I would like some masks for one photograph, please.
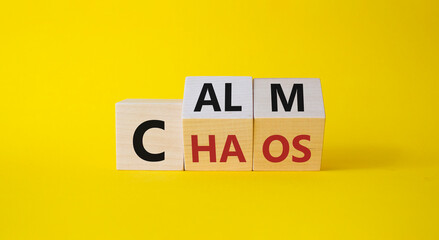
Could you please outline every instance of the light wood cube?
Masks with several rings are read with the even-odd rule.
[[[253,170],[284,171],[320,170],[321,166],[321,161],[325,120],[325,115],[320,79],[293,78],[265,79],[254,79],[254,165]]]
[[[253,104],[252,81],[252,77],[186,77],[183,105],[183,121],[185,164],[185,170],[217,170],[248,171],[252,171],[253,123]]]
[[[183,139],[181,115],[182,113],[182,100],[162,99],[128,99],[120,102],[116,103],[116,161],[117,169],[122,170],[183,170]]]

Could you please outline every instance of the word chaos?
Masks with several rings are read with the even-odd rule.
[[[308,78],[277,78],[221,77],[187,77],[185,83],[184,100],[127,99],[116,104],[116,146],[117,170],[179,170],[224,171],[299,171],[320,170],[325,120],[325,114],[320,80]]]

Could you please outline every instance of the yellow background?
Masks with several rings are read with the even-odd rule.
[[[438,239],[439,193],[438,160],[438,45],[439,7],[437,1],[235,1],[81,1],[1,1],[0,6],[0,122],[1,126],[0,177],[0,239],[151,239],[155,238],[222,239],[243,238],[416,239]],[[185,75],[231,75],[259,77],[321,77],[327,117],[323,156],[323,172],[182,172],[115,171],[115,103],[126,98],[182,98]]]

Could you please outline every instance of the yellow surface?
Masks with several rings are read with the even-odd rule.
[[[0,122],[1,126],[0,211],[0,239],[143,239],[166,238],[211,239],[256,238],[401,239],[438,239],[439,193],[438,160],[438,45],[439,7],[437,1],[236,1],[200,2],[186,1],[4,1],[0,2]],[[196,75],[235,75],[259,77],[321,77],[327,117],[322,167],[322,172],[173,172],[115,171],[115,103],[126,98],[183,98],[184,77]]]

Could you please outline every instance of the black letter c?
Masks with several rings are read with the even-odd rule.
[[[146,161],[152,162],[156,162],[161,161],[165,159],[165,152],[160,153],[156,154],[151,153],[146,150],[143,145],[143,137],[145,132],[151,128],[159,128],[165,130],[164,121],[158,120],[150,120],[144,122],[138,126],[134,133],[133,140],[133,146],[136,153],[139,157]]]

